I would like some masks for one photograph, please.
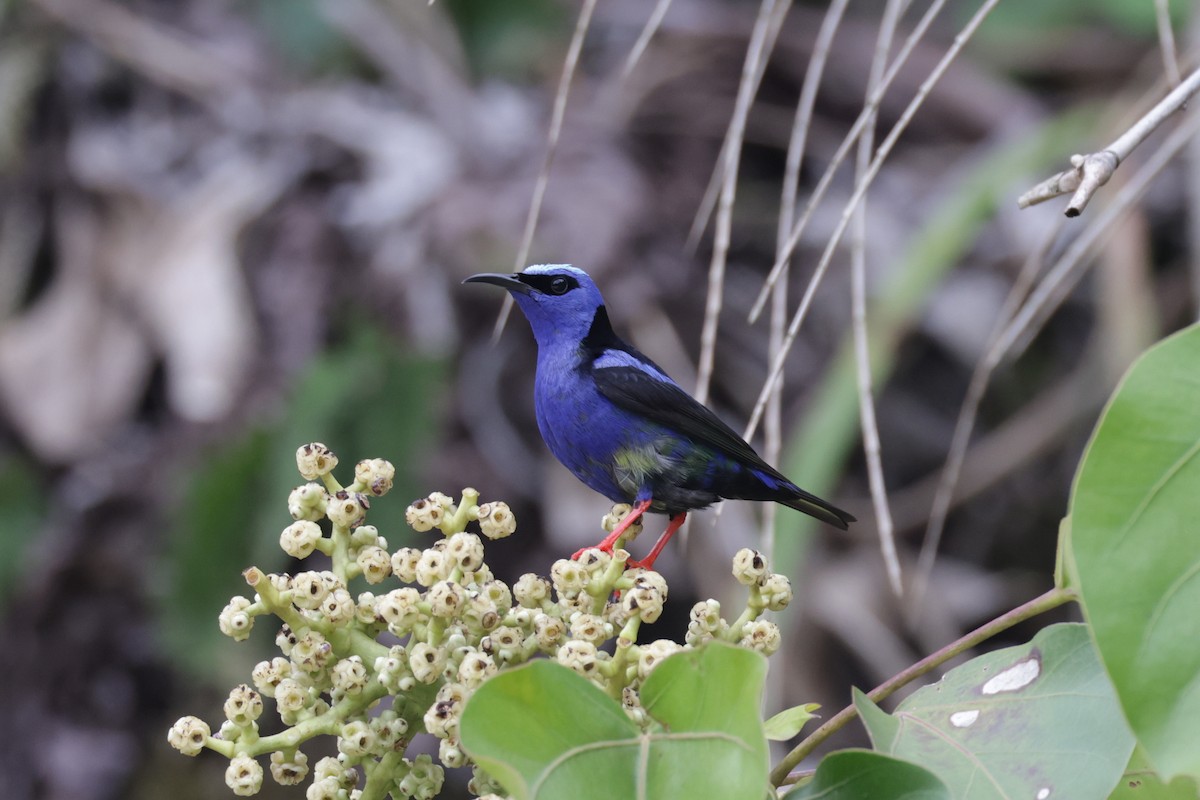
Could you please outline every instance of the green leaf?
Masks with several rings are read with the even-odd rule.
[[[620,705],[584,678],[552,661],[538,661],[501,673],[486,683],[469,699],[461,720],[461,738],[464,749],[517,800],[545,800],[568,797],[580,800],[639,799],[675,797],[721,800],[760,800],[768,794],[766,742],[758,712],[766,666],[764,658],[754,652],[713,642],[706,647],[676,654],[660,664],[642,686],[643,708],[659,724],[644,732],[625,715]]]
[[[1086,451],[1072,491],[1070,553],[1073,576],[1101,658],[1113,682],[1125,715],[1155,768],[1168,780],[1182,774],[1200,778],[1200,638],[1197,634],[1197,616],[1200,609],[1200,549],[1196,526],[1200,509],[1200,326],[1192,326],[1149,349],[1130,369],[1108,405]]]
[[[811,703],[797,706],[787,709],[776,714],[766,721],[763,726],[767,738],[772,741],[785,741],[797,735],[804,725],[817,716],[813,712],[820,708],[819,704]]]
[[[949,800],[951,796],[944,783],[935,775],[922,767],[907,761],[871,751],[854,749],[837,752],[823,758],[810,782],[787,793],[783,800],[906,800]]]
[[[1165,783],[1155,774],[1143,748],[1137,746],[1116,788],[1110,796],[1108,800],[1197,800],[1200,796],[1200,791],[1194,781],[1186,777],[1176,777],[1169,785]]]
[[[1135,744],[1083,624],[1060,624],[1043,629],[1030,643],[980,656],[946,674],[939,683],[922,688],[901,703],[894,714],[886,714],[858,691],[854,701],[877,751],[911,760],[931,770],[946,784],[954,798],[993,799],[1101,798],[1114,787]]]

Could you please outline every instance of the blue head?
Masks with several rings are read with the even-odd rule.
[[[469,277],[464,282],[482,282],[500,286],[508,290],[529,321],[540,349],[559,343],[570,343],[576,346],[588,334],[598,309],[605,304],[599,291],[588,275],[582,270],[569,265],[536,265],[514,274],[480,274]]]

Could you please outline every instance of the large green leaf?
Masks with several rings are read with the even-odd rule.
[[[658,723],[645,732],[632,722],[617,703],[591,683],[556,663],[541,660],[500,674],[481,687],[468,702],[460,722],[463,748],[517,800],[550,800],[569,797],[578,800],[638,800],[680,798],[691,800],[759,800],[769,794],[767,748],[758,711],[766,668],[765,659],[756,653],[715,642],[701,649],[676,654],[660,664],[642,687],[643,708]]]
[[[1154,772],[1143,748],[1139,746],[1135,749],[1130,761],[1109,800],[1199,800],[1200,790],[1192,779],[1182,776],[1176,778],[1169,784],[1164,783]]]
[[[944,783],[933,773],[911,762],[867,750],[845,750],[831,754],[822,760],[810,782],[787,793],[782,800],[950,800],[951,796]]]
[[[983,655],[951,671],[937,684],[926,686],[902,702],[893,715],[885,713],[859,692],[854,700],[877,750],[916,762],[932,771],[946,784],[954,798],[976,800],[1046,800],[1050,798],[1103,798],[1114,787],[1133,748],[1134,741],[1121,715],[1112,688],[1096,656],[1084,625],[1064,623],[1044,629],[1028,644]]]
[[[1087,449],[1072,491],[1069,567],[1102,660],[1113,681],[1124,712],[1153,765],[1168,780],[1177,775],[1200,777],[1200,531],[1200,329],[1194,325],[1151,348],[1130,369],[1107,407]]]

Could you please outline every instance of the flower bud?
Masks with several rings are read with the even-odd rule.
[[[535,638],[540,650],[549,653],[555,651],[566,636],[566,627],[561,619],[544,613],[538,613],[534,618],[533,622]]]
[[[460,664],[457,675],[458,681],[470,689],[476,688],[499,670],[490,655],[476,651],[465,656]]]
[[[252,724],[261,714],[263,710],[263,702],[261,696],[245,684],[241,684],[233,689],[224,704],[224,712],[228,720],[239,727],[246,727]]]
[[[420,532],[428,531],[439,526],[445,516],[445,509],[440,503],[432,501],[432,497],[416,500],[406,508],[406,521],[413,530]]]
[[[211,729],[205,722],[194,716],[185,716],[176,721],[168,731],[168,741],[170,745],[181,753],[188,756],[195,756],[200,753],[211,734]]]
[[[764,578],[759,589],[761,598],[765,607],[772,611],[781,611],[791,602],[793,595],[789,579],[784,575],[777,573],[771,573]]]
[[[392,488],[395,475],[395,467],[389,462],[383,459],[362,460],[357,464],[355,470],[355,481],[375,496],[381,496],[387,493]]]
[[[526,608],[535,609],[541,608],[543,602],[550,597],[551,583],[544,578],[532,573],[526,573],[521,576],[513,587],[513,594],[519,605]]]
[[[339,752],[351,758],[359,758],[371,754],[376,742],[376,737],[368,722],[364,720],[355,720],[344,724],[337,739],[337,747]]]
[[[283,751],[272,752],[270,759],[270,771],[275,782],[280,785],[296,785],[302,782],[308,773],[308,757],[301,751],[295,749],[288,758]]]
[[[580,640],[569,640],[557,651],[556,658],[559,663],[572,669],[581,675],[588,677],[594,672],[598,663],[597,650],[592,643]]]
[[[373,716],[370,720],[370,724],[377,737],[378,747],[384,752],[402,747],[409,728],[408,722],[395,711],[390,709]]]
[[[612,506],[609,512],[602,518],[601,523],[604,530],[610,533],[632,512],[632,505],[620,503]],[[635,538],[642,531],[642,521],[645,517],[640,517],[627,528],[627,535],[629,539]]]
[[[296,453],[296,461],[298,470],[303,478],[310,481],[315,479],[332,471],[338,465],[338,457],[327,447],[321,443],[312,443],[301,446]]]
[[[380,583],[392,573],[392,565],[391,558],[387,551],[380,547],[372,545],[360,549],[356,557],[356,563],[361,570],[363,576],[367,583],[372,585]]]
[[[317,631],[307,629],[299,636],[296,644],[292,647],[291,660],[304,671],[311,673],[323,670],[332,654],[332,648],[328,641]]]
[[[638,656],[638,677],[644,680],[663,659],[681,650],[682,646],[672,640],[664,639],[659,639],[647,645],[640,646]]]
[[[320,605],[320,611],[331,624],[336,627],[344,626],[355,618],[356,608],[354,601],[349,592],[344,588],[339,587],[328,593]]]
[[[436,548],[429,548],[422,552],[415,571],[417,582],[424,586],[431,586],[435,583],[448,577],[450,572],[451,564],[444,551]]]
[[[219,627],[222,633],[238,642],[247,639],[253,626],[253,617],[248,610],[252,604],[250,600],[242,596],[234,596],[219,614]]]
[[[739,642],[741,646],[760,652],[768,656],[777,651],[781,643],[781,636],[779,628],[775,623],[762,619],[757,619],[748,623],[744,629],[743,635]]]
[[[376,610],[387,624],[390,632],[397,636],[402,636],[411,631],[412,626],[420,620],[422,615],[419,606],[420,594],[414,587],[403,587],[392,591],[378,599],[376,603]]]
[[[346,694],[353,695],[360,693],[365,687],[369,676],[360,656],[355,655],[341,660],[334,665],[330,674],[333,686]]]
[[[413,676],[421,683],[429,684],[435,682],[446,665],[447,657],[445,650],[432,646],[425,642],[419,642],[411,647],[409,657],[409,666]]]
[[[407,583],[415,582],[417,566],[422,556],[422,551],[416,548],[404,547],[396,551],[391,558],[392,573],[400,580]]]
[[[433,617],[448,620],[455,618],[466,603],[467,599],[465,591],[459,584],[447,580],[443,580],[434,584],[427,592],[426,598],[430,605],[430,612]]]
[[[275,688],[283,678],[290,676],[291,672],[291,664],[286,658],[276,657],[269,661],[261,661],[254,668],[252,672],[252,679],[256,687],[261,694],[268,697],[274,697]]]
[[[238,796],[252,796],[260,790],[263,778],[263,769],[254,759],[246,756],[236,756],[231,761],[225,773],[225,783]]]
[[[732,572],[735,578],[741,583],[748,586],[759,583],[767,574],[767,563],[765,557],[757,551],[747,548],[743,548],[734,555]]]
[[[561,595],[579,592],[585,588],[589,579],[588,573],[575,561],[568,559],[558,559],[551,567],[551,577],[555,590]]]
[[[289,556],[302,559],[307,557],[311,554],[322,537],[322,533],[319,526],[313,521],[305,519],[301,519],[294,522],[283,530],[280,537],[280,546]]]
[[[653,581],[644,583],[636,584],[622,595],[621,602],[623,610],[631,616],[638,616],[643,622],[652,623],[658,619],[662,612],[666,596]]]
[[[478,505],[478,516],[481,533],[491,540],[505,538],[516,531],[516,523],[515,518],[508,505],[501,501],[496,501]]]
[[[367,495],[343,490],[333,495],[327,502],[326,515],[335,526],[351,528],[361,523],[370,505]]]
[[[595,575],[604,572],[607,567],[612,561],[612,554],[594,547],[585,550],[580,554],[577,563],[591,575]]]
[[[275,700],[280,713],[296,714],[308,706],[312,698],[308,689],[298,680],[289,677],[282,679],[275,688]]]
[[[482,542],[475,534],[460,532],[448,537],[445,553],[450,560],[464,572],[472,572],[483,565],[484,549]]]
[[[588,641],[598,646],[613,636],[613,625],[601,617],[590,613],[574,612],[569,619],[571,638]]]
[[[327,497],[324,487],[316,483],[309,483],[293,489],[289,495],[288,502],[288,510],[293,519],[299,521],[316,521],[325,516]]]
[[[457,741],[452,739],[442,739],[439,744],[439,759],[445,767],[454,768],[465,766],[466,761],[466,757]]]

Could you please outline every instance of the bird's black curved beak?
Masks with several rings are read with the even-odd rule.
[[[491,273],[475,274],[467,278],[463,282],[464,284],[474,282],[486,283],[496,285],[511,291],[523,294],[528,294],[532,291],[532,287],[518,279],[515,275],[511,275]]]

